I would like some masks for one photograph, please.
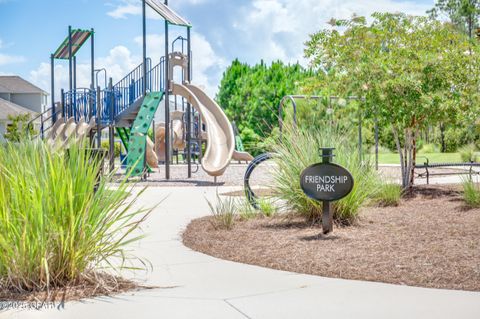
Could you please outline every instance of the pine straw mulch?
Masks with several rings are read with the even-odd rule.
[[[7,287],[0,285],[0,300],[28,302],[58,302],[62,304],[67,301],[73,301],[88,298],[92,298],[100,296],[110,296],[130,291],[137,291],[141,289],[152,289],[156,287],[144,286],[118,276],[113,275],[101,272],[92,272],[87,275],[82,276],[76,283],[70,283],[60,287],[50,287],[48,290],[44,289],[36,289],[26,290],[11,286]]]
[[[195,220],[189,225],[183,235],[184,244],[195,250],[224,259],[288,271],[338,278],[373,281],[413,286],[476,291],[480,291],[480,209],[468,209],[464,204],[458,186],[418,186],[412,195],[405,199],[396,207],[367,207],[362,210],[358,221],[354,226],[342,227],[335,227],[333,233],[326,236],[322,235],[320,227],[307,224],[303,218],[279,216],[272,218],[257,218],[244,221],[238,220],[232,230],[215,230],[211,224],[211,217],[206,217]]]

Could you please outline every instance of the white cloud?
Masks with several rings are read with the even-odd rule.
[[[142,10],[140,6],[129,3],[125,3],[123,4],[118,6],[106,14],[116,19],[123,19],[127,18],[128,15],[140,15]]]
[[[113,77],[114,83],[118,81],[129,72],[135,68],[141,61],[140,57],[132,55],[129,49],[123,46],[116,46],[110,50],[109,55],[105,57],[99,58],[95,61],[95,68],[105,68],[108,73],[108,77]]]
[[[19,63],[25,62],[26,61],[25,57],[18,55],[13,55],[7,54],[0,52],[0,66],[5,65]],[[0,49],[5,49],[11,46],[13,45],[9,43],[5,43],[0,37]],[[1,0],[0,0],[0,4],[1,2]]]
[[[348,0],[344,1],[332,0],[299,0],[295,1],[281,0],[253,0],[251,7],[243,7],[241,19],[234,22],[233,26],[245,40],[241,43],[253,43],[249,47],[249,58],[256,56],[258,60],[262,59],[269,61],[280,59],[286,62],[299,62],[306,65],[307,61],[303,57],[304,42],[308,39],[308,35],[328,26],[326,22],[332,18],[350,18],[354,13],[368,17],[374,12],[403,12],[415,15],[422,15],[433,6],[412,1],[372,0]]]
[[[26,61],[25,57],[21,56],[11,55],[0,53],[0,66],[5,65],[17,63],[21,63]]]
[[[26,60],[27,59],[23,56],[19,55],[12,55],[0,52],[0,66],[5,65],[19,63],[25,62]],[[0,49],[5,49],[12,46],[14,44],[10,43],[5,43],[0,37]],[[0,0],[0,4],[1,2],[1,0]]]

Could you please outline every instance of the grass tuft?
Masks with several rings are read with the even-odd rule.
[[[252,207],[248,200],[243,200],[238,204],[237,208],[238,214],[241,220],[247,220],[255,218],[259,215],[256,209]]]
[[[427,154],[434,153],[439,153],[440,151],[440,146],[436,144],[430,143],[429,144],[425,144],[420,148],[419,153]]]
[[[400,185],[392,183],[387,183],[380,186],[377,193],[374,198],[374,200],[378,205],[383,206],[398,206],[400,202],[402,194],[402,188]]]
[[[469,178],[465,178],[462,183],[463,189],[463,197],[466,204],[468,206],[472,208],[476,208],[480,207],[480,188],[479,184],[474,182]]]
[[[476,161],[476,146],[473,144],[467,144],[469,145],[465,145],[458,150],[459,151],[462,162],[472,162]]]
[[[277,213],[277,208],[271,200],[263,198],[259,198],[261,199],[258,199],[258,203],[259,211],[263,216],[267,217],[271,217]]]
[[[213,218],[211,221],[212,226],[217,230],[221,229],[230,230],[233,228],[237,214],[237,204],[234,197],[227,196],[222,198],[217,193],[215,204],[207,200]]]
[[[107,186],[111,177],[97,179],[102,163],[92,152],[77,146],[71,146],[68,152],[54,152],[41,141],[26,141],[19,143],[0,144],[0,289],[15,292],[25,292],[42,291],[55,287],[64,287],[77,284],[89,276],[93,270],[108,267],[114,263],[120,268],[128,268],[128,261],[136,258],[128,255],[124,249],[126,245],[143,237],[133,234],[150,211],[130,209],[143,191],[130,195],[124,182],[114,189]]]

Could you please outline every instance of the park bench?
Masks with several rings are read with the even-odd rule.
[[[430,163],[428,158],[425,157],[427,161],[422,164],[415,165],[415,169],[424,169],[425,171],[416,173],[418,178],[427,178],[427,185],[429,183],[430,176],[436,175],[437,176],[442,175],[440,176],[453,175],[469,175],[470,177],[475,174],[480,175],[480,171],[476,171],[472,168],[476,167],[480,167],[480,163],[472,162],[464,162],[460,163],[456,162],[436,163]],[[439,172],[437,173],[431,172],[431,169],[440,168],[456,168],[461,167],[468,168],[468,170],[463,170],[452,172]]]

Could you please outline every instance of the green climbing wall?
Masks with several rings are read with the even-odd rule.
[[[154,118],[154,115],[160,102],[164,96],[164,92],[151,92],[146,94],[131,128],[128,144],[127,167],[127,172],[131,172],[130,176],[139,176],[143,175],[146,169],[146,160],[145,155],[147,136],[148,131]]]

